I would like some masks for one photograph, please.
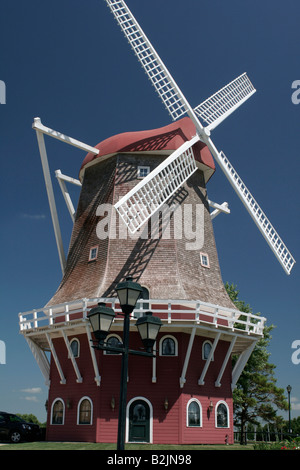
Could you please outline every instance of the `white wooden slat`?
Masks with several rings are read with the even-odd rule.
[[[130,44],[143,68],[151,82],[170,114],[173,120],[180,118],[187,112],[190,116],[195,114],[179,88],[145,34],[124,1],[120,0],[106,0],[106,2]]]
[[[186,142],[175,151],[146,177],[139,183],[121,199],[114,206],[131,233],[135,233],[182,185],[196,170],[197,168],[193,153],[192,147],[200,138],[196,136],[190,140]]]
[[[243,185],[232,171],[232,166],[223,154],[216,149],[210,138],[210,132],[255,93],[255,89],[246,73],[241,75],[214,94],[194,109],[191,107],[136,20],[123,0],[105,0],[111,10],[152,83],[174,121],[186,113],[192,120],[200,139],[205,143],[219,164],[253,219],[282,265],[288,275],[296,262],[277,233],[259,207],[252,206],[254,199],[247,189],[243,189]],[[192,173],[185,160],[184,169],[180,168],[180,162],[174,173],[172,165],[160,168],[161,174],[157,178],[151,173],[151,181],[139,184],[115,206],[129,229],[134,233],[142,225],[141,220],[145,221],[176,191],[178,180],[176,176],[178,168],[183,183]],[[130,200],[130,196],[137,192],[138,199]],[[207,124],[205,129],[199,119]],[[183,157],[188,157],[189,152],[185,152]],[[169,180],[167,172],[172,172]],[[183,179],[183,174],[188,174],[187,178]],[[155,210],[150,210],[151,205]]]
[[[203,102],[194,109],[196,115],[209,125],[207,127],[210,131],[216,127],[242,104],[253,95],[256,91],[246,73],[244,73],[228,84]]]
[[[257,226],[275,255],[287,274],[289,275],[295,263],[295,260],[269,220],[236,171],[223,152],[219,152],[219,156],[223,164],[223,171],[225,171],[228,179],[240,198]]]

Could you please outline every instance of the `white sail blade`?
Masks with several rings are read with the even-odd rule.
[[[142,66],[170,114],[173,120],[178,119],[187,112],[191,118],[195,114],[192,109],[157,53],[143,31],[124,1],[120,0],[106,0],[106,2],[138,58]]]
[[[195,137],[181,146],[175,151],[130,191],[121,199],[114,206],[118,212],[131,233],[135,233],[182,185],[197,169],[193,153],[192,146],[199,141],[199,136]]]
[[[117,203],[115,207],[132,233],[136,232],[169,198],[196,170],[196,165],[191,147],[199,138],[206,144],[219,164],[271,248],[288,275],[291,270],[295,261],[275,230],[224,154],[217,151],[210,138],[210,131],[217,126],[242,104],[253,95],[256,91],[246,73],[241,75],[203,102],[193,110],[134,17],[124,1],[120,0],[105,0],[138,58],[141,64],[174,121],[187,113],[194,123],[198,136],[186,143],[169,157]],[[205,129],[199,119],[207,124]]]
[[[242,180],[237,173],[223,152],[220,152],[218,156],[218,161],[229,181],[235,190],[257,226],[272,250],[280,263],[287,274],[289,275],[295,263],[295,260],[269,220]]]
[[[228,84],[203,102],[194,109],[196,115],[201,119],[208,124],[207,129],[211,130],[215,128],[242,104],[253,95],[256,91],[246,73],[244,73]]]

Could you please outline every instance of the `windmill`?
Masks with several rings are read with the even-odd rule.
[[[198,141],[205,143],[221,168],[232,187],[242,202],[271,249],[287,274],[292,270],[295,260],[271,223],[224,153],[216,148],[210,137],[212,131],[233,112],[256,92],[246,73],[244,73],[218,91],[196,107],[192,108],[126,4],[124,0],[105,0],[156,91],[174,121],[186,114],[190,117],[196,127],[196,135],[190,141],[186,142],[114,205],[116,209],[131,232],[135,233],[190,177],[197,169],[193,153],[193,145]]]
[[[159,129],[125,133],[110,137],[93,147],[43,125],[39,117],[34,119],[33,127],[36,132],[63,278],[52,298],[43,307],[19,314],[20,330],[26,339],[49,387],[48,440],[62,439],[111,443],[116,433],[115,397],[118,392],[118,354],[96,357],[87,312],[99,302],[106,302],[116,313],[108,340],[120,342],[123,317],[115,292],[115,286],[129,275],[141,284],[143,293],[130,319],[131,339],[136,342],[135,320],[151,309],[163,321],[163,329],[157,341],[156,356],[146,365],[133,356],[128,377],[127,442],[136,442],[144,431],[142,442],[172,443],[176,444],[233,442],[233,414],[232,391],[257,342],[263,335],[265,318],[238,310],[227,294],[222,280],[211,219],[221,211],[229,213],[226,203],[218,204],[208,201],[206,186],[215,169],[213,156],[218,163],[286,272],[290,273],[295,261],[271,224],[224,154],[217,150],[210,137],[211,132],[236,109],[256,92],[245,72],[195,108],[191,107],[136,21],[124,1],[105,0],[111,10],[174,122]],[[44,139],[44,134],[88,152],[81,166],[78,181],[57,170],[56,175],[73,223],[73,228],[67,257],[65,257]],[[203,245],[188,249],[189,236],[168,238],[156,227],[159,236],[150,237],[148,230],[164,205],[171,206],[174,200],[184,216],[186,206],[203,209],[202,227],[205,232]],[[99,220],[108,206],[115,207],[107,224],[109,236],[99,237]],[[133,234],[133,238],[113,235],[116,211],[120,215],[118,228],[123,224]],[[73,183],[81,188],[76,212],[65,183]],[[143,426],[135,423],[134,411],[142,406],[145,412]],[[141,179],[137,170],[148,167],[149,174]],[[231,367],[231,354],[239,355],[235,365]],[[85,420],[78,422],[78,416],[87,411]],[[175,211],[171,225],[175,229]],[[51,363],[45,353],[51,351]],[[138,236],[144,231],[147,237]]]

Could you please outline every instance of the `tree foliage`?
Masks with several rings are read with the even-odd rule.
[[[293,434],[300,435],[300,416],[297,417],[292,419],[291,420],[291,429]],[[287,421],[285,427],[286,431],[288,431],[288,423]]]
[[[265,325],[263,337],[257,341],[256,345],[237,383],[237,385],[233,393],[235,424],[240,426],[241,430],[241,441],[244,442],[244,431],[246,423],[258,424],[259,418],[266,422],[274,424],[278,421],[277,410],[288,410],[288,404],[285,398],[284,389],[276,387],[275,369],[276,365],[269,363],[269,354],[267,348],[272,337],[271,335],[274,325],[269,326]],[[246,313],[252,313],[252,309],[249,305],[239,299],[239,292],[235,285],[226,283],[225,286],[229,296],[239,310]],[[233,366],[238,358],[233,355]]]
[[[41,426],[41,424],[38,420],[36,416],[32,414],[23,414],[17,413],[17,417],[18,416],[28,423],[39,424],[37,425]]]

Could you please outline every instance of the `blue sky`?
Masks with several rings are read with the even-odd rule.
[[[43,306],[52,296],[59,284],[61,275],[35,133],[31,127],[34,117],[39,116],[45,125],[91,145],[120,132],[157,128],[169,124],[170,118],[137,61],[103,0],[54,0],[50,3],[33,0],[4,0],[1,5],[0,26],[0,79],[6,83],[6,104],[0,105],[1,221],[1,284],[0,340],[6,344],[6,364],[0,364],[0,409],[19,413],[33,413],[43,422],[46,417],[44,406],[47,394],[42,375],[24,338],[19,334],[18,313]],[[295,0],[278,1],[202,0],[128,0],[128,4],[193,108],[246,70],[258,92],[212,133],[212,139],[219,150],[223,150],[261,206],[298,262],[290,276],[286,275],[219,168],[207,186],[209,199],[218,202],[228,201],[231,215],[221,215],[214,220],[214,227],[223,280],[238,285],[240,298],[251,305],[254,313],[260,312],[274,326],[270,361],[276,365],[277,386],[292,386],[292,417],[300,415],[300,365],[292,362],[292,342],[300,340],[299,299],[299,192],[300,106],[292,103],[292,82],[300,79],[299,64],[299,26],[300,4]],[[66,250],[71,232],[71,222],[54,175],[56,169],[76,178],[85,153],[46,136],[46,144]],[[72,189],[74,201],[79,191]]]

